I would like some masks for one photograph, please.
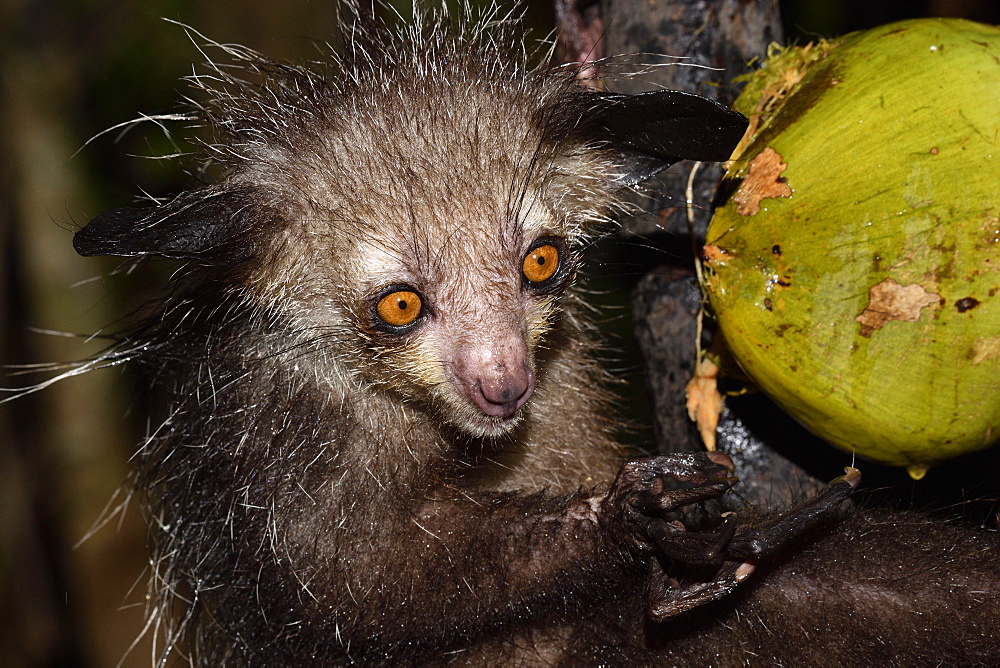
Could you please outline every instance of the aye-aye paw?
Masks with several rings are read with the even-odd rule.
[[[618,523],[618,527],[611,524],[608,528],[619,528],[630,534],[630,538],[641,547],[649,548],[654,540],[650,534],[651,527],[656,527],[654,533],[675,533],[664,520],[657,518],[660,514],[688,505],[719,497],[731,488],[738,480],[732,476],[732,461],[723,453],[680,453],[634,460],[623,465],[603,505],[606,522]]]

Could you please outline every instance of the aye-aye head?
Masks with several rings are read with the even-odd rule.
[[[273,62],[247,50],[220,46],[234,62],[192,79],[207,98],[194,113],[215,133],[207,157],[228,167],[225,178],[156,207],[120,209],[99,216],[76,234],[75,247],[83,255],[160,256],[193,260],[197,266],[230,273],[250,308],[280,314],[296,338],[328,341],[331,363],[358,382],[428,408],[473,435],[499,435],[513,428],[537,381],[536,355],[573,275],[582,241],[613,209],[619,192],[682,158],[724,161],[744,131],[744,117],[709,100],[669,90],[628,97],[586,90],[575,82],[572,69],[525,66],[522,43],[496,22],[452,27],[446,18],[424,16],[397,35],[381,27],[352,32],[343,53],[312,69]]]

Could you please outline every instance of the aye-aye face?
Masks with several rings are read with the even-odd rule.
[[[559,297],[571,283],[584,230],[595,225],[612,200],[608,159],[567,142],[551,140],[537,117],[537,103],[498,107],[494,91],[441,86],[396,108],[386,99],[374,99],[358,118],[342,117],[313,153],[320,160],[279,169],[285,177],[297,171],[300,217],[283,230],[284,238],[257,286],[260,296],[283,308],[306,337],[332,333],[335,359],[362,382],[396,394],[474,435],[499,435],[512,429],[521,419],[537,383],[536,353],[558,313]]]

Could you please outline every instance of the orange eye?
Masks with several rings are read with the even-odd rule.
[[[527,254],[523,262],[522,268],[524,276],[532,283],[540,283],[546,281],[555,274],[559,264],[559,250],[553,245],[545,244],[535,248]]]
[[[420,316],[422,309],[422,302],[420,296],[413,291],[400,290],[391,293],[382,298],[377,305],[377,312],[380,318],[387,324],[394,327],[402,327],[412,323]]]

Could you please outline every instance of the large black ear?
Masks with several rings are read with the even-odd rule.
[[[201,191],[182,195],[165,205],[146,208],[121,208],[99,215],[75,234],[73,243],[77,252],[83,256],[106,255],[129,257],[157,255],[170,258],[197,259],[210,264],[237,264],[249,259],[253,253],[252,234],[259,215],[246,193],[233,192],[211,193]]]
[[[726,161],[746,130],[747,120],[743,115],[715,101],[696,95],[678,91],[664,90],[632,95],[592,93],[590,109],[581,120],[584,131],[599,142],[603,142],[623,156],[625,171],[622,177],[622,186],[634,185],[681,160]]]

